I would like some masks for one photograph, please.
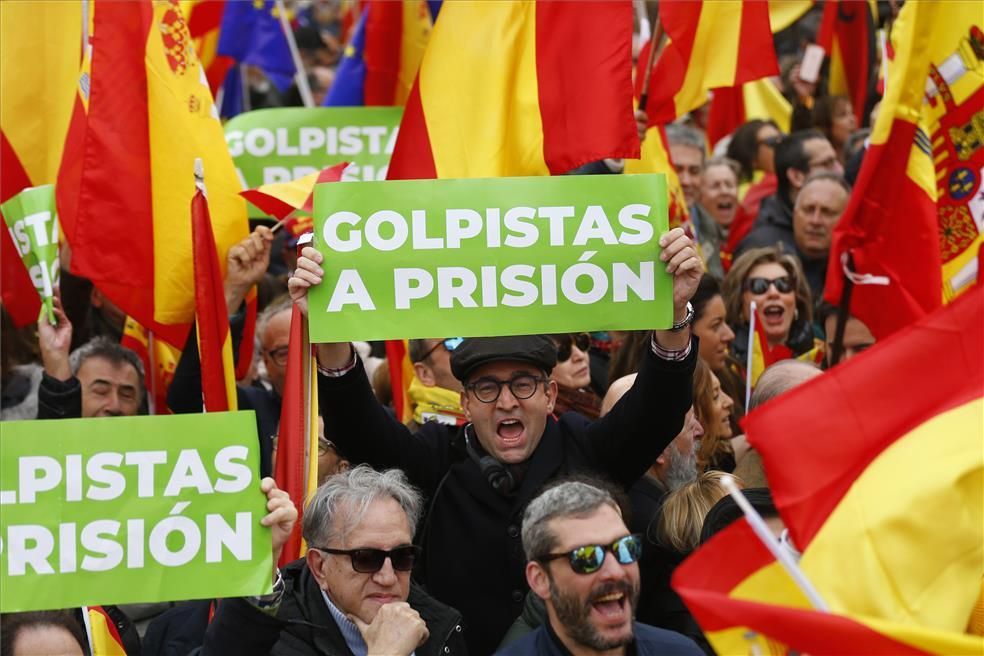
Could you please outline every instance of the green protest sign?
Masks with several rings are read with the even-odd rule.
[[[328,108],[283,108],[258,110],[241,114],[228,121],[224,127],[226,140],[244,188],[253,188],[265,184],[289,181],[344,161],[352,163],[345,171],[344,180],[353,181],[385,180],[402,115],[402,107],[332,107]],[[250,211],[262,216],[252,205]]]
[[[53,184],[27,188],[0,205],[9,233],[40,296],[50,321],[54,322],[52,305],[53,291],[60,279],[60,266],[58,254],[58,225]]]
[[[325,255],[323,283],[312,289],[309,296],[309,323],[312,341],[368,340],[456,335],[470,336],[670,327],[672,320],[672,280],[659,260],[658,236],[667,230],[666,186],[662,175],[605,175],[452,180],[429,180],[323,184],[315,187],[315,246]]]
[[[257,474],[259,457],[253,412],[140,417],[115,417],[3,423],[0,447],[0,612],[64,608],[72,606],[164,601],[263,594],[271,590],[272,553],[270,531],[258,524],[266,512]]]

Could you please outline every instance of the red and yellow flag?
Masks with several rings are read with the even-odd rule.
[[[984,19],[973,2],[914,2],[905,4],[892,29],[893,59],[889,64],[886,91],[855,188],[843,217],[835,228],[824,297],[835,305],[841,300],[848,255],[853,259],[854,283],[851,310],[880,339],[958,296],[976,281],[984,220],[984,42]]]
[[[390,0],[368,0],[363,56],[366,69],[363,92],[365,106],[377,105],[388,106],[405,104],[412,88],[432,30],[432,21],[426,0],[404,0],[397,2]]]
[[[650,126],[667,123],[707,102],[709,89],[727,88],[772,75],[777,75],[779,71],[772,39],[768,3],[763,0],[747,0],[743,2],[664,2],[660,8],[660,20],[669,39],[659,57],[649,80],[647,112]],[[640,61],[647,61],[648,50],[639,54]],[[636,86],[640,90],[644,78],[637,75]]]
[[[633,118],[631,72],[632,5],[628,0],[574,2],[456,2],[443,4],[407,103],[388,173],[388,179],[492,177],[559,174],[600,158],[638,157],[639,143]]]
[[[237,409],[236,375],[233,364],[232,345],[222,279],[204,186],[201,180],[201,171],[196,171],[197,187],[191,202],[191,216],[194,259],[195,297],[195,315],[200,357],[203,405],[206,412],[233,411]]]
[[[943,654],[982,653],[984,640],[964,634],[979,596],[984,563],[984,456],[981,440],[984,410],[984,286],[978,285],[961,298],[846,363],[750,413],[743,423],[751,445],[761,454],[773,498],[795,546],[803,553],[799,565],[832,611],[829,615],[810,611],[805,599],[742,523],[724,531],[678,570],[674,583],[719,653],[748,653],[743,637],[748,629],[802,653],[932,653]],[[789,440],[789,426],[797,426],[797,440]]]
[[[318,438],[317,369],[308,336],[307,323],[298,306],[294,305],[292,310],[287,361],[278,434],[275,472],[274,477],[279,487],[288,493],[298,512],[298,520],[290,537],[284,546],[278,565],[283,566],[303,556],[306,550],[301,531],[304,505],[317,486]]]
[[[101,656],[127,656],[121,637],[114,621],[102,606],[88,606],[82,607],[82,611],[85,615],[84,620],[86,627],[87,638],[92,649],[92,653]]]
[[[55,183],[79,79],[79,68],[82,57],[82,2],[2,2],[0,6],[0,149],[0,203],[27,187]]]
[[[234,59],[217,53],[219,34],[226,0],[190,0],[182,3],[185,13],[189,33],[194,42],[194,47],[214,98],[226,77],[227,72],[235,63]]]
[[[161,340],[155,338],[134,319],[128,316],[125,321],[120,343],[136,353],[143,363],[145,374],[145,385],[149,394],[151,414],[170,414],[167,402],[167,391],[173,379],[177,364],[181,356],[181,351]]]
[[[827,52],[829,67],[828,94],[833,95],[843,95],[850,98],[859,127],[863,123],[872,73],[876,60],[876,40],[875,17],[877,10],[873,1],[853,0],[826,0],[816,42]]]
[[[202,158],[209,182],[209,199],[220,270],[224,270],[227,249],[247,236],[246,206],[238,194],[240,187],[185,21],[176,0],[117,2],[97,0],[91,4],[90,55],[85,59],[57,184],[57,200],[60,222],[72,252],[72,271],[93,281],[108,298],[160,338],[174,345],[182,345],[194,313],[194,280],[190,211],[194,187],[193,172],[195,158]]]
[[[387,340],[385,344],[386,358],[389,370],[394,410],[398,419],[403,423],[408,422],[413,416],[413,405],[410,401],[408,390],[415,377],[414,368],[409,356],[408,340]]]
[[[670,156],[664,125],[648,127],[641,149],[641,158],[625,160],[625,174],[652,173],[659,173],[666,176],[668,197],[668,209],[669,227],[672,228],[689,224],[689,210],[673,163]]]

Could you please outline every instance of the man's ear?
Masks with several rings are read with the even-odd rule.
[[[469,407],[470,401],[467,391],[460,391],[460,403],[465,417],[469,422],[472,420]]]
[[[547,405],[547,412],[552,414],[559,390],[556,380],[550,379],[547,384],[547,392],[546,392],[548,400]]]
[[[422,362],[418,362],[413,364],[414,371],[417,378],[425,386],[431,387],[436,385],[436,379],[433,370],[428,366]]]
[[[790,167],[786,172],[787,178],[792,188],[798,190],[802,187],[807,176],[807,172],[801,171],[792,167]]]
[[[528,584],[533,592],[542,599],[546,600],[550,598],[550,582],[548,574],[541,563],[534,561],[528,561],[525,572]]]
[[[308,549],[305,558],[308,567],[314,577],[322,589],[326,589],[325,576],[324,568],[326,563],[324,555],[316,549]]]

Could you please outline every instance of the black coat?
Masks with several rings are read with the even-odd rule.
[[[283,569],[282,574],[286,587],[283,601],[275,617],[266,614],[241,598],[221,600],[205,635],[205,642],[197,656],[353,656],[326,604],[320,589],[304,560],[297,560]],[[412,583],[407,603],[421,615],[429,631],[429,639],[414,651],[417,656],[450,656],[466,654],[459,613],[429,596]]]
[[[695,337],[689,358],[679,362],[665,362],[648,351],[635,384],[607,416],[593,423],[577,413],[567,413],[558,420],[548,418],[543,436],[529,461],[517,493],[506,497],[492,489],[477,463],[465,451],[461,429],[430,422],[414,435],[390,416],[376,400],[360,362],[353,371],[339,378],[320,377],[319,401],[328,436],[353,463],[366,462],[377,468],[401,468],[429,499],[430,507],[419,541],[425,549],[417,577],[435,597],[463,612],[469,651],[474,654],[491,654],[522,608],[527,588],[520,530],[523,509],[548,481],[570,473],[585,472],[603,475],[627,489],[631,487],[682,428],[686,412],[692,404],[692,377],[699,348]]]
[[[733,256],[735,261],[746,251],[752,248],[757,248],[782,244],[786,253],[796,253],[796,248],[793,233],[793,208],[781,200],[777,194],[766,198],[762,201],[759,212],[752,229],[736,248]]]

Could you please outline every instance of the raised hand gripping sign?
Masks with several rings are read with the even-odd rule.
[[[140,417],[115,417],[2,423],[0,431],[0,612],[64,608],[72,606],[166,601],[262,594],[271,590],[271,536],[259,522],[266,513],[266,498],[259,489],[257,437],[253,412]]]
[[[315,190],[315,247],[324,254],[324,281],[309,293],[309,322],[313,342],[430,337],[449,334],[474,336],[566,332],[576,330],[625,330],[667,327],[672,323],[672,280],[659,260],[659,236],[667,230],[666,187],[662,175],[605,175],[452,180],[400,181],[322,184]]]

